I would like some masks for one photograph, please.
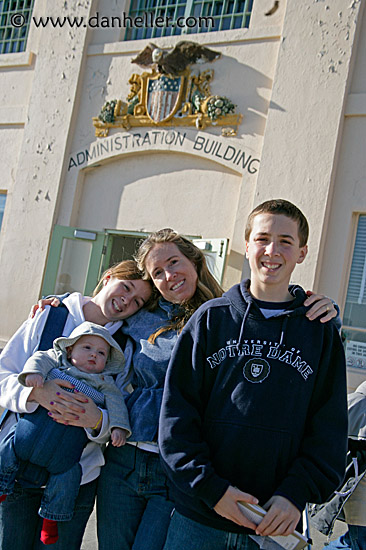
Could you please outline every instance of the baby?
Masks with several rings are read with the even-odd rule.
[[[84,429],[53,422],[44,407],[39,407],[35,412],[23,415],[14,429],[0,445],[0,500],[4,500],[13,490],[16,479],[22,484],[26,478],[27,486],[46,486],[38,515],[44,518],[41,539],[44,544],[51,544],[57,541],[57,521],[67,521],[72,518],[75,501],[79,490],[81,477],[80,456],[88,439]],[[76,390],[82,391],[100,407],[108,410],[112,445],[123,446],[131,433],[127,411],[122,394],[116,385],[112,376],[121,372],[125,362],[123,353],[108,331],[103,327],[86,321],[75,329],[68,338],[64,337],[55,339],[52,350],[36,352],[26,363],[18,378],[20,383],[29,387],[42,387],[45,380],[57,378],[68,379],[73,382]],[[101,411],[99,422],[91,429],[99,431],[103,416]],[[34,479],[42,480],[35,484]]]
[[[74,344],[66,345],[70,341],[75,340],[75,330],[69,338],[58,338],[54,343],[56,348],[66,351],[67,361],[60,370],[86,382],[105,395],[108,409],[108,401],[111,408],[110,415],[110,423],[113,416],[113,398],[110,403],[108,396],[117,396],[118,402],[121,397],[121,393],[115,385],[114,380],[106,376],[111,368],[111,361],[109,361],[107,372],[105,370],[111,348],[111,344],[102,336],[91,332],[78,337]],[[48,351],[38,352],[28,360],[19,378],[20,383],[29,387],[42,387],[47,374],[54,368],[61,368],[56,364],[52,364],[52,354]],[[111,441],[113,445],[118,447],[124,445],[130,428],[120,428],[111,424]],[[119,373],[124,363],[124,358],[121,352],[121,357],[117,359]],[[82,323],[77,330],[85,331],[86,325],[90,327],[93,323]],[[79,371],[88,375],[98,375],[103,372],[103,376],[83,376],[70,367],[75,367]],[[127,411],[121,420],[123,424],[129,426]],[[120,403],[115,412],[117,417],[121,416]],[[113,354],[117,351],[116,343],[112,343],[114,347]],[[96,325],[98,333],[103,328]]]

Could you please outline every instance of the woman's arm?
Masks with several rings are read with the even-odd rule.
[[[303,304],[306,306],[312,306],[306,314],[309,320],[314,320],[321,316],[320,322],[325,323],[333,319],[335,319],[338,328],[340,329],[342,323],[340,318],[339,307],[332,299],[324,295],[315,293],[311,291],[307,291],[308,297]],[[64,295],[58,297],[56,296],[42,299],[36,304],[31,307],[30,317],[33,318],[38,309],[43,312],[45,306],[49,305],[56,308],[62,302]]]
[[[342,323],[340,316],[340,311],[338,305],[330,298],[321,294],[317,294],[311,291],[307,291],[308,298],[304,302],[304,306],[312,306],[306,314],[310,321],[317,319],[315,318],[321,317],[319,322],[325,323],[333,319],[337,326],[338,330],[340,330]]]

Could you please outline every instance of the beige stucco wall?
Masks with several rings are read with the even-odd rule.
[[[40,291],[57,201],[61,186],[64,156],[71,128],[73,111],[77,104],[78,81],[82,70],[83,54],[87,41],[87,28],[81,28],[76,31],[46,27],[37,34],[40,46],[34,57],[31,88],[28,92],[23,133],[18,162],[14,159],[13,169],[16,181],[8,188],[12,198],[6,206],[7,230],[1,233],[0,303],[2,311],[8,311],[1,321],[0,336],[4,339],[8,338],[27,315],[30,302],[34,301]],[[21,65],[13,67],[10,53],[4,58],[1,70],[1,87],[7,88],[7,76],[10,72],[15,83],[19,79],[17,97],[22,89],[23,77],[26,91],[29,84],[29,66],[23,67],[32,46],[31,40],[28,51],[19,57]],[[45,5],[49,15],[59,15],[65,12],[66,7],[64,3],[57,1]],[[74,11],[86,15],[91,8],[91,3],[87,1],[77,5]],[[6,149],[1,156],[7,157]]]
[[[213,68],[215,72],[211,92],[228,96],[244,116],[236,138],[227,138],[227,143],[261,161],[253,172],[230,165],[192,148],[195,129],[189,129],[183,147],[145,145],[142,149],[104,153],[92,161],[70,167],[70,161],[96,144],[92,120],[106,100],[116,98],[125,100],[129,90],[128,79],[132,72],[143,72],[130,61],[149,41],[122,42],[120,29],[32,29],[26,53],[0,56],[0,157],[8,198],[0,241],[0,308],[8,314],[0,318],[0,339],[7,340],[27,314],[30,306],[40,294],[51,233],[55,223],[93,229],[150,230],[169,225],[185,233],[229,238],[229,252],[224,282],[228,287],[248,272],[243,253],[243,231],[246,217],[254,205],[265,199],[281,196],[297,203],[308,216],[311,228],[310,253],[304,265],[295,272],[295,279],[308,288],[318,288],[342,302],[353,235],[352,216],[355,211],[366,211],[365,156],[362,150],[366,131],[365,119],[366,45],[363,1],[281,1],[275,16],[263,15],[273,4],[272,0],[255,0],[250,28],[236,31],[209,33],[188,37],[221,52],[222,58],[202,68]],[[60,0],[36,0],[36,13],[49,15],[78,14],[86,17],[97,10],[106,15],[117,15],[125,10],[125,2],[90,1],[69,5]],[[218,128],[207,128],[203,135],[225,142]],[[154,40],[160,47],[172,47],[181,37]],[[111,130],[112,138],[124,130]]]
[[[235,173],[213,162],[207,162],[208,156],[203,154],[200,162],[183,147],[181,156],[162,147],[163,157],[157,157],[158,148],[152,147],[145,151],[154,155],[121,159],[115,167],[115,155],[104,155],[104,165],[93,170],[93,181],[98,182],[100,189],[108,188],[108,200],[98,204],[98,211],[93,214],[94,229],[110,228],[138,230],[148,230],[166,226],[172,226],[189,234],[197,234],[206,237],[224,237],[229,239],[229,250],[224,285],[229,287],[240,279],[244,260],[243,249],[243,219],[240,212],[251,204],[259,164],[252,173]],[[257,28],[230,32],[230,42],[226,41],[229,33],[210,33],[200,36],[200,41],[223,54],[214,64],[205,64],[200,70],[214,69],[215,75],[211,87],[212,93],[230,97],[244,117],[237,136],[226,141],[234,147],[243,149],[254,158],[260,157],[279,43],[280,25],[285,9],[279,10],[270,26],[263,16],[268,4],[262,2],[263,9],[257,11]],[[149,41],[95,43],[94,35],[88,53],[84,78],[72,147],[72,158],[89,147],[95,140],[91,119],[98,114],[104,101],[115,98],[126,99],[130,89],[128,78],[134,72],[144,72],[139,66],[131,64],[131,60]],[[81,204],[86,200],[93,204],[94,199],[88,199],[87,193],[89,177],[82,174],[76,179],[74,167],[66,175],[63,196],[56,223],[81,226],[79,213],[88,210]],[[171,37],[158,40],[160,47],[172,47],[182,37]],[[113,211],[119,209],[120,214],[116,224],[113,212],[109,220],[103,212],[109,209],[108,203],[113,205]],[[209,136],[220,136],[220,128],[210,127],[204,133]],[[128,198],[125,193],[121,196],[120,188],[125,179],[130,184]],[[210,204],[207,218],[200,215],[203,205]],[[151,208],[151,191],[154,187],[154,208]],[[144,134],[145,128],[133,131]],[[120,131],[112,129],[110,136]],[[242,220],[237,224],[238,212]],[[166,204],[171,204],[171,209],[164,208]],[[127,219],[122,215],[126,208]],[[235,192],[231,191],[235,180]],[[176,177],[177,166],[180,174]]]
[[[220,167],[215,169],[215,163],[189,156],[171,153],[167,163],[165,154],[132,155],[122,160],[108,164],[85,174],[79,209],[74,226],[92,229],[117,228],[128,230],[151,231],[161,226],[172,226],[184,234],[202,235],[213,238],[225,234],[232,234],[235,215],[231,205],[237,204],[241,181],[240,176]],[[205,216],[202,216],[202,204],[205,204]]]
[[[283,197],[293,201],[301,207],[308,218],[310,226],[309,255],[301,268],[296,271],[296,278],[307,288],[318,287],[318,274],[327,237],[327,223],[330,210],[334,182],[338,165],[338,149],[342,135],[344,112],[348,91],[353,49],[356,37],[357,24],[361,2],[346,3],[342,0],[330,2],[287,2],[287,7],[267,123],[255,198],[256,203],[274,195]],[[278,107],[272,106],[275,101]]]
[[[329,222],[327,227],[326,240],[319,268],[319,290],[327,293],[337,299],[339,304],[344,307],[347,291],[347,287],[357,226],[357,214],[366,212],[366,157],[365,153],[366,135],[366,13],[363,9],[362,20],[358,30],[358,43],[357,52],[353,60],[354,65],[346,102],[344,126],[340,143],[336,174],[334,180],[334,191],[330,205]],[[350,368],[348,372],[349,388],[353,390],[364,379],[364,375],[358,369]]]

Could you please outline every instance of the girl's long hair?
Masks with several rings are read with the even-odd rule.
[[[188,239],[169,228],[165,228],[151,234],[142,242],[135,256],[138,268],[143,272],[143,278],[146,280],[152,280],[146,268],[146,259],[149,253],[157,244],[168,243],[172,243],[176,245],[180,252],[190,260],[194,265],[197,271],[198,278],[196,291],[190,299],[180,305],[179,312],[166,326],[161,327],[149,337],[149,341],[154,342],[157,336],[167,331],[172,330],[180,332],[191,316],[202,304],[211,299],[221,296],[223,292],[222,288],[208,269],[204,253]],[[155,292],[153,296],[156,304],[160,296],[159,292]]]
[[[148,299],[144,307],[150,310],[152,307],[156,307],[156,299],[154,293],[155,288],[151,281],[145,279],[143,272],[139,268],[135,260],[125,260],[112,266],[105,271],[101,277],[96,287],[93,292],[92,297],[96,296],[102,288],[104,279],[108,275],[114,278],[121,280],[147,280],[150,284],[152,288],[153,292],[152,296]]]

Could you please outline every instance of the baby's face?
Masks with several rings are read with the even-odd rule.
[[[110,347],[108,343],[101,337],[94,335],[84,335],[70,348],[68,349],[69,361],[82,372],[89,373],[99,373],[104,370],[108,356]]]

